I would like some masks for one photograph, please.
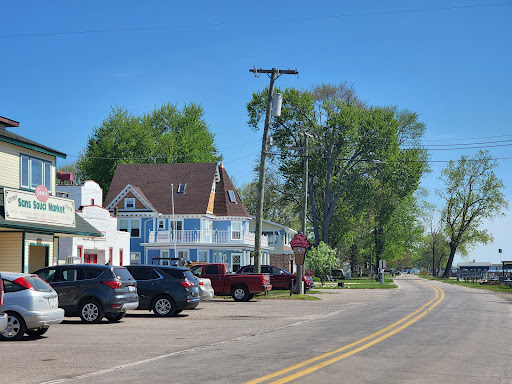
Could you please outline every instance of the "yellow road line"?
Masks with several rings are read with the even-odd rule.
[[[285,383],[312,372],[370,347],[378,343],[399,332],[420,319],[444,299],[444,292],[439,288],[422,283],[434,289],[436,293],[434,298],[415,311],[387,327],[379,331],[357,341],[336,350],[326,353],[284,369],[262,377],[247,382],[244,384],[257,384],[300,368],[317,361],[344,351],[374,338],[388,331],[409,319],[419,313],[419,315],[401,326],[390,332],[370,342],[351,351],[311,367],[303,370],[274,382],[271,384]],[[432,304],[432,307],[424,309]],[[442,296],[439,297],[440,291]]]

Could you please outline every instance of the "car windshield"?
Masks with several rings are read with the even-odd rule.
[[[134,280],[133,276],[130,273],[126,268],[122,267],[116,267],[118,268],[113,268],[114,273],[119,280],[125,281],[130,280]]]
[[[33,290],[44,292],[48,292],[52,291],[52,287],[38,276],[25,276],[24,279],[35,289]]]

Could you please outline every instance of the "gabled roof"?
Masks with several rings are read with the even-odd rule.
[[[11,144],[26,148],[43,153],[53,156],[60,157],[66,159],[66,154],[23,137],[19,135],[13,133],[5,129],[6,126],[11,127],[18,126],[13,124],[8,125],[8,119],[2,118],[0,116],[0,140]]]
[[[216,185],[214,209],[213,213],[217,216],[235,216],[250,217],[237,192],[224,167],[220,166],[220,181]],[[233,191],[236,202],[230,202],[228,191]]]
[[[130,184],[129,183],[126,187],[107,204],[104,206],[109,210],[114,208],[121,200],[131,192],[136,199],[140,201],[148,210],[153,211],[157,211],[150,201],[145,195],[139,187],[135,187]]]
[[[129,185],[149,204],[159,213],[172,214],[172,205],[171,184],[174,188],[174,212],[179,215],[190,214],[206,214],[210,197],[211,189],[218,167],[216,163],[178,163],[174,164],[118,164],[112,182],[105,201],[105,207],[109,207],[113,201],[118,201],[120,194]],[[220,181],[216,183],[216,188],[214,208],[214,214],[218,216],[249,216],[237,195],[237,203],[229,203],[227,188],[236,191],[227,173],[222,168]],[[187,184],[184,194],[177,193],[179,185],[185,183]]]

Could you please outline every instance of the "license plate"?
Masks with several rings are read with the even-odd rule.
[[[133,286],[130,286],[128,287],[129,291],[134,291],[137,289]]]

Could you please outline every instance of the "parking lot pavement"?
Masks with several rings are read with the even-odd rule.
[[[52,326],[43,337],[32,339],[25,337],[19,342],[0,342],[0,371],[4,382],[15,381],[19,383],[39,383],[84,374],[173,353],[182,353],[186,351],[232,341],[242,337],[252,337],[284,327],[311,321],[339,311],[385,299],[396,290],[335,290],[315,295],[322,299],[317,301],[287,300],[261,300],[255,299],[248,302],[235,302],[229,298],[202,302],[197,309],[185,311],[176,317],[166,318],[158,318],[148,311],[130,311],[120,323],[83,324],[79,318],[68,318],[61,324]]]

